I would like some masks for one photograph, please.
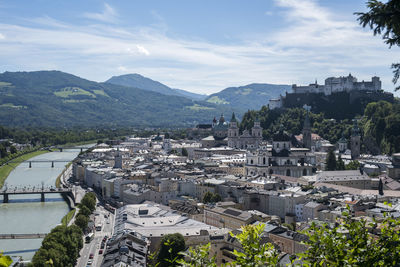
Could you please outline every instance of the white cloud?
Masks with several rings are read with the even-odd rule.
[[[5,36],[4,35],[0,33],[0,40],[6,39],[5,38]]]
[[[139,53],[143,54],[147,56],[151,55],[150,54],[148,50],[142,46],[140,45],[136,45],[136,47]]]
[[[123,66],[120,66],[116,69],[119,71],[123,72],[127,72],[129,70],[127,68]]]
[[[116,10],[108,4],[106,3],[104,3],[103,11],[100,13],[90,13],[88,12],[83,14],[83,16],[87,18],[104,22],[113,23],[117,22],[117,18],[118,14]]]
[[[201,93],[213,93],[229,86],[236,86],[256,82],[288,84],[296,83],[307,84],[317,78],[321,83],[327,76],[344,75],[350,72],[360,79],[368,79],[375,74],[382,77],[385,88],[394,88],[390,82],[392,74],[390,68],[396,48],[388,50],[379,37],[373,37],[372,33],[361,28],[356,21],[339,19],[330,11],[321,7],[314,1],[301,1],[283,0],[276,2],[290,22],[286,28],[281,28],[266,36],[260,35],[240,43],[218,44],[196,39],[171,37],[166,34],[164,27],[125,28],[113,25],[99,25],[81,26],[67,25],[59,22],[63,27],[41,27],[0,24],[0,32],[7,37],[7,42],[0,42],[0,56],[2,60],[1,70],[19,70],[58,69],[75,74],[88,79],[103,81],[114,75],[124,73],[135,72],[164,83],[174,88],[179,88]],[[117,17],[116,12],[110,7],[112,11],[108,11],[106,4],[104,12],[90,17],[102,20]]]

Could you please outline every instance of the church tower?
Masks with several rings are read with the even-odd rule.
[[[122,156],[119,150],[119,148],[117,148],[117,151],[115,155],[114,162],[114,168],[117,168],[122,169]]]
[[[360,130],[358,127],[357,121],[358,120],[354,119],[354,124],[351,133],[351,157],[353,160],[359,158],[360,154],[360,141],[361,143],[360,134]]]
[[[311,145],[312,141],[311,136],[311,125],[309,117],[309,115],[308,111],[307,111],[304,122],[302,134],[303,134],[303,146],[306,148],[311,149]]]
[[[254,137],[261,138],[262,136],[262,127],[260,126],[260,122],[258,118],[258,116],[255,120],[254,125],[252,128],[252,136]]]
[[[344,153],[346,151],[347,147],[347,141],[343,134],[342,133],[342,137],[339,139],[338,143],[339,153]]]
[[[237,121],[234,113],[232,113],[232,117],[231,118],[229,127],[228,132],[228,146],[234,148],[235,148],[238,146],[237,141],[239,138],[239,129],[237,123],[238,123]]]

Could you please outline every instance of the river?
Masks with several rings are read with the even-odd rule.
[[[60,194],[48,194],[44,203],[40,202],[40,195],[9,195],[9,203],[0,203],[0,233],[6,234],[11,233],[48,233],[51,229],[60,224],[62,218],[69,210],[67,203],[64,201]],[[67,162],[54,162],[54,168],[51,167],[51,162],[33,162],[31,169],[28,162],[23,162],[11,172],[5,183],[8,188],[30,186],[42,187],[42,183],[46,186],[54,186],[57,177],[63,170]],[[7,255],[22,256],[24,260],[30,260],[33,256],[35,252],[41,245],[42,239],[30,239],[8,240],[0,240],[0,251],[4,251]],[[47,160],[72,161],[79,153],[81,149],[69,149],[62,152],[51,152],[40,155],[29,160]]]

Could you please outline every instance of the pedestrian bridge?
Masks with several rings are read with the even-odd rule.
[[[0,234],[0,239],[36,239],[43,238],[48,234],[46,233],[35,233],[33,234]]]
[[[0,195],[4,196],[3,197],[3,203],[8,203],[9,201],[9,196],[12,195],[19,195],[36,194],[40,194],[41,196],[41,202],[45,202],[45,194],[60,194],[74,197],[74,196],[72,188],[43,188],[45,187],[39,188],[41,187],[35,188],[36,187],[28,188],[20,188],[14,187],[16,188],[7,188],[1,191],[0,190]]]

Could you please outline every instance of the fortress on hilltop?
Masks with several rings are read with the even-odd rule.
[[[269,108],[271,109],[302,107],[305,105],[309,106],[314,110],[319,111],[325,107],[323,106],[351,105],[355,103],[357,107],[360,103],[384,100],[389,102],[393,102],[393,94],[382,90],[382,84],[380,78],[376,76],[372,77],[370,81],[357,81],[357,78],[349,74],[348,76],[332,77],[326,78],[323,85],[317,83],[317,81],[306,86],[292,85],[292,92],[278,98],[269,100]]]

